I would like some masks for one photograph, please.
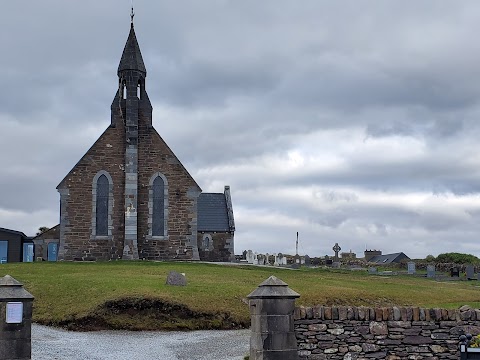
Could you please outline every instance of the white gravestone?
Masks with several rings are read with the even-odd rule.
[[[414,262],[410,262],[407,264],[408,270],[408,274],[412,275],[415,274],[416,270],[416,267]]]
[[[258,254],[256,251],[254,254],[253,263],[254,265],[258,265],[259,264],[258,259]]]
[[[274,264],[272,265],[276,266],[279,266],[278,260],[278,256],[277,254],[273,254],[274,258]]]
[[[246,259],[247,263],[252,264],[254,263],[254,255],[252,250],[248,250],[246,255]]]

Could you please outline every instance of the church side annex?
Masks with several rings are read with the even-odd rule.
[[[129,35],[118,68],[118,88],[111,106],[111,123],[100,137],[60,183],[57,188],[60,195],[60,223],[58,253],[58,260],[89,261],[123,259],[231,261],[234,257],[234,236],[235,226],[229,185],[225,186],[224,193],[204,194],[200,187],[157,132],[152,125],[152,106],[146,90],[146,70],[134,29],[132,10],[132,20]]]

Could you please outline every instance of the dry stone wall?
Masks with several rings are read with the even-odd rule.
[[[480,310],[464,306],[459,309],[427,309],[415,307],[372,308],[366,307],[338,307],[316,306],[314,307],[296,307],[295,312],[295,329],[300,359],[318,360],[323,359],[361,360],[368,359],[412,359],[416,360],[425,359],[435,360],[442,359],[460,359],[458,348],[459,336],[465,333],[480,334]]]

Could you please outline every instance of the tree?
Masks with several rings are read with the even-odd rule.
[[[49,230],[51,230],[47,227],[43,226],[41,227],[39,227],[38,232],[35,234],[38,236],[44,233]]]

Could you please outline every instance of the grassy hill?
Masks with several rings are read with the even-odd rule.
[[[34,309],[34,322],[74,329],[92,330],[105,328],[138,330],[151,329],[193,329],[249,327],[249,310],[244,298],[271,274],[288,283],[291,288],[302,295],[296,304],[303,305],[321,304],[326,305],[407,306],[456,308],[465,304],[480,308],[480,288],[476,281],[438,282],[430,279],[407,276],[384,277],[368,275],[364,272],[352,271],[313,269],[288,270],[284,269],[247,266],[225,266],[213,264],[170,262],[135,262],[117,261],[113,262],[83,263],[60,262],[56,263],[27,263],[5,264],[0,266],[0,276],[8,274],[24,283],[26,289],[35,296]],[[188,286],[182,287],[164,285],[169,270],[186,273]]]

